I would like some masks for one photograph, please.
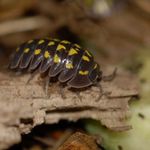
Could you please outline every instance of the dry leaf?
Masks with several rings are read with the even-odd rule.
[[[58,148],[58,150],[98,150],[98,147],[97,147],[95,139],[91,136],[89,136],[85,134],[78,132],[75,133],[70,137],[68,139],[63,145]]]

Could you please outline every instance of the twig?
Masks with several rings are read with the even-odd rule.
[[[34,16],[36,17],[31,17],[20,19],[8,21],[0,23],[0,36],[1,36],[14,33],[19,32],[27,31],[32,30],[38,29],[47,25],[50,23],[48,19],[44,17],[38,16]]]
[[[54,140],[53,140],[49,138],[44,138],[44,139],[40,137],[35,137],[33,138],[41,143],[46,145],[47,146],[52,147],[54,144]]]

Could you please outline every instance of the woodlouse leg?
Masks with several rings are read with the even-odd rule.
[[[23,74],[22,71],[16,71],[15,74],[17,76],[19,76]]]
[[[80,91],[76,91],[75,93],[79,99],[81,102],[82,100],[82,98],[80,94]]]
[[[108,96],[112,93],[110,92],[104,92],[102,87],[100,83],[97,83],[96,85],[99,89],[100,93],[99,91],[99,95],[98,98],[94,101],[98,102],[102,97],[103,96],[110,97]]]
[[[29,78],[26,83],[27,84],[31,83],[30,82],[35,76],[39,71],[38,69],[36,70],[32,73],[31,74]]]
[[[44,89],[46,96],[46,98],[50,98],[50,95],[48,91],[50,83],[50,77],[48,75],[45,80]]]
[[[19,68],[18,68],[16,69],[15,70],[15,76],[19,76],[23,74],[23,70]]]
[[[112,81],[116,76],[117,72],[117,68],[115,68],[113,72],[111,72],[113,73],[107,76],[103,76],[102,79],[104,82],[107,81]]]
[[[60,82],[59,87],[59,94],[61,95],[62,99],[66,99],[66,97],[63,90],[64,88],[64,87]]]
[[[74,92],[79,99],[81,102],[82,100],[82,98],[80,94],[80,91],[77,90],[75,91]],[[68,89],[72,89],[72,87],[68,85]],[[72,90],[72,92],[73,92],[73,91]]]

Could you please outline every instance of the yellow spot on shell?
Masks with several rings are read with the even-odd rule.
[[[54,40],[53,38],[54,41],[59,42],[60,40],[55,38]]]
[[[59,59],[61,58],[57,56],[59,55],[55,54],[54,57],[54,63],[58,63],[62,60]]]
[[[90,72],[88,71],[84,71],[80,70],[79,73],[81,75],[86,75]]]
[[[40,44],[44,43],[44,40],[41,40],[37,43]]]
[[[29,40],[28,43],[29,44],[33,42],[33,40]]]
[[[73,44],[78,48],[81,48],[81,46],[77,44]]]
[[[19,46],[16,50],[17,53],[19,50]]]
[[[48,46],[56,45],[55,44],[55,42],[54,41],[50,41],[48,44]]]
[[[84,61],[88,61],[89,63],[90,60],[87,56],[83,55],[82,58]]]
[[[66,40],[62,40],[61,43],[65,44],[69,44],[72,43]]]
[[[86,51],[85,51],[88,56],[91,57],[93,56],[91,55],[90,52],[89,53],[87,49]]]
[[[64,49],[65,49],[67,48],[63,45],[60,44],[58,45],[56,50],[58,51]]]
[[[95,64],[94,69],[98,68],[97,67],[97,64]]]
[[[68,53],[69,56],[76,54],[78,54],[78,53],[75,49],[71,48],[69,51],[69,55]]]
[[[37,55],[41,53],[41,49],[36,49],[34,52],[35,55]]]
[[[71,62],[67,62],[69,63],[66,63],[66,68],[68,69],[72,69],[73,68],[73,64]]]
[[[50,53],[47,51],[45,51],[44,56],[45,58],[49,58],[50,57]]]
[[[25,48],[24,51],[24,53],[28,53],[30,49],[29,48]]]

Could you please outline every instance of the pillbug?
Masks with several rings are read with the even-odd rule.
[[[102,79],[102,71],[100,70],[99,65],[95,62],[92,54],[87,50],[85,50],[78,45],[79,44],[74,44],[68,41],[64,40],[52,39],[47,38],[43,39],[36,39],[25,42],[18,47],[10,61],[9,68],[13,70],[17,70],[22,71],[27,70],[30,72],[34,72],[38,71],[41,74],[47,72],[48,81],[46,82],[48,83],[46,87],[48,87],[50,79],[53,77],[58,77],[58,81],[61,83],[66,83],[69,87],[78,89],[87,87],[95,84]],[[46,92],[47,94],[47,89]]]

